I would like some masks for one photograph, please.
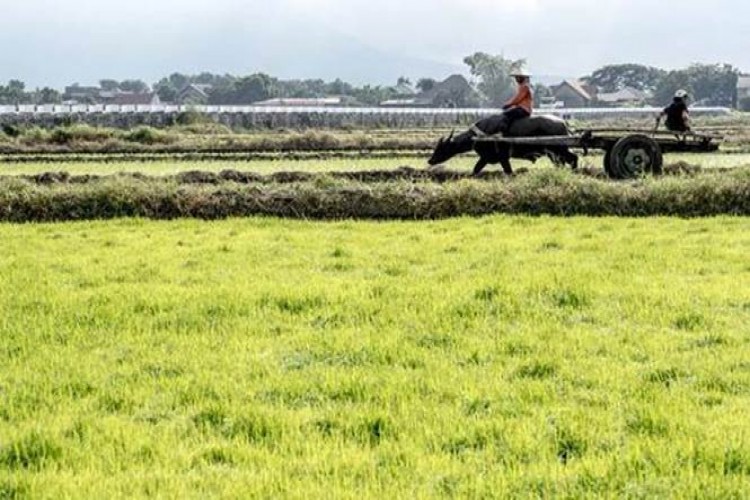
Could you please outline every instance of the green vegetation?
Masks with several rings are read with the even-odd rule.
[[[440,134],[447,131],[426,129],[407,131],[393,130],[372,134],[356,131],[334,131],[318,130],[294,131],[234,132],[222,125],[214,123],[198,123],[190,125],[161,128],[142,126],[129,130],[92,126],[81,124],[45,129],[37,127],[23,128],[7,125],[4,132],[0,133],[0,153],[8,154],[73,153],[131,153],[160,151],[165,152],[221,151],[228,152],[323,151],[338,150],[349,151],[372,150],[400,150],[431,149]]]
[[[498,216],[415,222],[308,222],[261,218],[156,222],[131,217],[220,219],[259,215],[312,219],[438,219],[499,213],[574,215],[750,215],[749,155],[669,155],[665,177],[618,183],[601,179],[601,156],[585,157],[579,174],[553,168],[546,159],[507,179],[493,168],[481,179],[468,179],[474,155],[455,159],[448,170],[421,168],[438,130],[240,133],[192,117],[178,128],[117,130],[75,125],[51,130],[4,127],[0,137],[0,221],[23,222],[117,219],[113,221],[0,226],[0,498],[225,497],[364,498],[525,496],[740,497],[750,486],[750,426],[744,423],[750,400],[747,325],[750,319],[750,269],[747,258],[749,218],[677,219],[593,219]],[[734,152],[745,144],[743,126],[733,124]],[[39,153],[39,163],[6,154]],[[242,152],[258,153],[259,161],[240,161]],[[321,156],[293,162],[300,154]]]
[[[249,219],[214,222],[147,222],[142,220],[46,225],[0,225],[0,362],[0,496],[4,498],[223,497],[361,498],[452,497],[615,497],[742,498],[750,488],[750,372],[748,344],[750,317],[750,269],[747,254],[750,219],[738,218],[697,219],[571,219],[494,217],[415,223],[310,222]]]
[[[406,166],[418,169],[427,168],[428,152],[396,152],[381,151],[362,154],[355,152],[320,152],[258,153],[247,155],[242,153],[204,154],[167,154],[163,155],[147,154],[67,155],[50,155],[33,158],[29,157],[5,156],[6,162],[0,164],[0,175],[30,175],[53,171],[63,171],[73,175],[95,174],[102,175],[126,172],[131,173],[136,172],[152,175],[171,175],[181,172],[197,170],[216,172],[228,169],[266,174],[278,172],[329,172],[371,170],[392,170],[399,167]],[[750,154],[720,154],[670,154],[664,157],[667,165],[688,164],[709,171],[750,166]],[[450,160],[447,165],[450,169],[470,172],[478,158],[473,153]],[[550,161],[545,158],[534,164],[519,160],[513,162],[515,168],[526,168],[530,170],[545,170],[554,168]],[[602,170],[603,157],[599,153],[581,158],[581,166],[590,169]],[[488,166],[487,171],[499,170],[499,166]]]
[[[488,172],[479,179],[471,178],[469,172],[404,168],[385,170],[312,173],[280,171],[269,175],[231,169],[218,172],[189,171],[170,176],[149,176],[139,173],[98,176],[48,172],[36,175],[0,177],[0,221],[32,222],[104,219],[135,216],[162,219],[189,217],[212,219],[258,215],[323,219],[437,219],[462,215],[515,214],[654,216],[669,215],[689,217],[719,215],[750,215],[750,169],[742,168],[725,171],[702,171],[693,166],[678,164],[667,168],[668,176],[615,183],[605,178],[601,170],[581,169],[575,173],[553,168],[522,171],[515,177],[506,177],[500,172]]]
[[[301,123],[298,129],[268,129],[267,125],[256,129],[231,128],[215,122],[208,116],[188,114],[183,124],[157,128],[141,125],[125,129],[74,124],[46,128],[6,123],[0,127],[0,153],[4,156],[12,155],[71,154],[186,153],[230,153],[315,152],[338,151],[363,152],[378,151],[411,152],[431,150],[439,137],[446,135],[454,128],[459,130],[469,125],[476,117],[467,115],[462,123],[437,125],[429,116],[421,127],[368,128],[363,123],[354,128],[335,129],[332,125],[316,127],[311,123]],[[725,135],[725,145],[722,149],[729,152],[750,151],[750,138],[748,131],[749,116],[738,113],[729,116],[697,118],[697,129]],[[653,120],[618,119],[587,121],[570,121],[574,129],[635,127],[651,129]]]

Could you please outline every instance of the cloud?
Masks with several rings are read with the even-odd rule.
[[[88,79],[92,75],[152,78],[174,70],[251,71],[259,69],[305,78],[314,69],[315,76],[334,77],[353,67],[365,68],[370,61],[372,75],[385,65],[396,71],[398,64],[386,64],[388,56],[395,61],[431,61],[461,66],[462,57],[479,50],[515,58],[526,57],[535,72],[571,76],[583,74],[603,64],[615,62],[640,62],[669,68],[683,66],[694,61],[725,61],[750,70],[746,36],[750,31],[750,4],[745,0],[713,0],[708,11],[705,2],[694,0],[526,0],[221,0],[130,0],[126,3],[113,0],[27,0],[5,4],[0,22],[0,43],[4,47],[23,46],[23,50],[0,51],[0,81],[14,76],[58,85],[61,79]],[[356,57],[373,59],[355,62]]]

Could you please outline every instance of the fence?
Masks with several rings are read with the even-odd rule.
[[[388,108],[221,106],[133,105],[13,105],[0,107],[0,122],[47,127],[76,123],[124,128],[142,125],[157,126],[166,126],[174,124],[181,113],[190,111],[208,115],[213,121],[235,128],[386,128],[448,126],[468,124],[488,115],[502,112],[498,109],[478,108]],[[571,119],[626,118],[646,118],[661,112],[660,108],[645,108],[575,108],[541,109],[537,112]],[[692,114],[714,116],[732,113],[730,109],[718,107],[691,108]]]

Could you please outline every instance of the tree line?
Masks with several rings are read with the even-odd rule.
[[[343,104],[377,105],[386,100],[402,97],[404,89],[412,89],[416,92],[430,91],[437,83],[433,78],[421,78],[414,83],[403,76],[393,85],[372,85],[356,86],[341,80],[304,79],[284,80],[262,73],[240,76],[204,72],[196,75],[174,73],[151,85],[139,80],[120,81],[108,79],[99,81],[101,90],[107,92],[156,92],[163,102],[175,102],[181,90],[191,84],[203,86],[206,90],[205,104],[246,104],[274,98],[317,98],[335,95],[343,98]],[[688,90],[695,102],[707,105],[750,108],[750,101],[738,102],[737,83],[740,71],[730,64],[712,64],[693,64],[686,68],[670,71],[639,64],[607,65],[581,78],[582,82],[599,88],[601,92],[615,92],[629,87],[649,93],[652,104],[661,105],[668,102],[677,88]],[[515,87],[510,75],[514,68],[525,63],[523,59],[513,60],[500,55],[478,52],[463,59],[473,79],[472,87],[464,91],[454,89],[450,95],[436,97],[436,105],[460,107],[501,106],[512,94]],[[6,85],[0,85],[0,104],[56,104],[62,102],[63,93],[48,87],[28,91],[22,81],[12,80]],[[537,83],[535,90],[538,98],[551,96],[553,90]]]
[[[695,63],[686,68],[669,71],[649,66],[637,64],[621,64],[605,66],[579,79],[584,83],[596,87],[603,93],[613,93],[629,87],[647,93],[651,104],[659,106],[669,102],[677,89],[684,89],[689,92],[693,101],[706,105],[732,107],[743,106],[750,110],[750,102],[738,102],[737,87],[740,70],[728,64],[701,64]],[[510,74],[513,68],[524,64],[525,60],[509,60],[500,55],[492,55],[480,52],[466,58],[464,62],[470,67],[471,74],[476,78],[478,90],[484,95],[485,103],[494,106],[500,106],[512,93],[514,88]],[[542,85],[535,85],[537,97],[551,96],[553,90]]]
[[[340,96],[346,98],[351,102],[369,105],[377,105],[384,101],[400,97],[402,88],[412,88],[416,91],[428,91],[437,83],[434,79],[426,78],[419,79],[414,86],[408,78],[400,77],[394,86],[376,85],[355,86],[339,79],[327,82],[321,79],[302,79],[282,80],[264,73],[257,73],[245,76],[238,76],[227,74],[221,75],[205,72],[197,75],[187,75],[180,73],[175,73],[158,81],[154,87],[161,100],[167,102],[175,102],[180,91],[190,84],[205,86],[209,87],[206,103],[219,105],[246,104],[276,98],[320,98],[328,96]]]
[[[28,91],[24,82],[17,80],[11,80],[5,85],[0,84],[0,104],[6,105],[9,104],[58,104],[62,102],[62,94],[58,91],[49,87],[38,89]]]
[[[669,71],[653,67],[635,64],[610,65],[599,69],[584,78],[584,82],[597,86],[605,92],[614,92],[628,87],[647,92],[653,96],[652,100],[655,105],[669,101],[677,89],[687,90],[693,100],[707,105],[737,107],[737,87],[740,70],[728,64],[699,64],[695,63],[686,68]]]

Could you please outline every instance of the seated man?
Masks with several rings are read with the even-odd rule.
[[[690,118],[687,104],[688,92],[684,90],[679,90],[676,92],[672,103],[663,110],[661,114],[657,117],[656,124],[657,130],[662,120],[666,115],[666,126],[668,130],[675,132],[690,132]]]
[[[502,115],[502,121],[500,127],[500,132],[504,135],[507,133],[513,123],[519,119],[531,117],[533,107],[533,96],[530,84],[530,76],[527,71],[521,69],[510,75],[515,78],[518,88],[515,96],[503,106],[504,111]]]

